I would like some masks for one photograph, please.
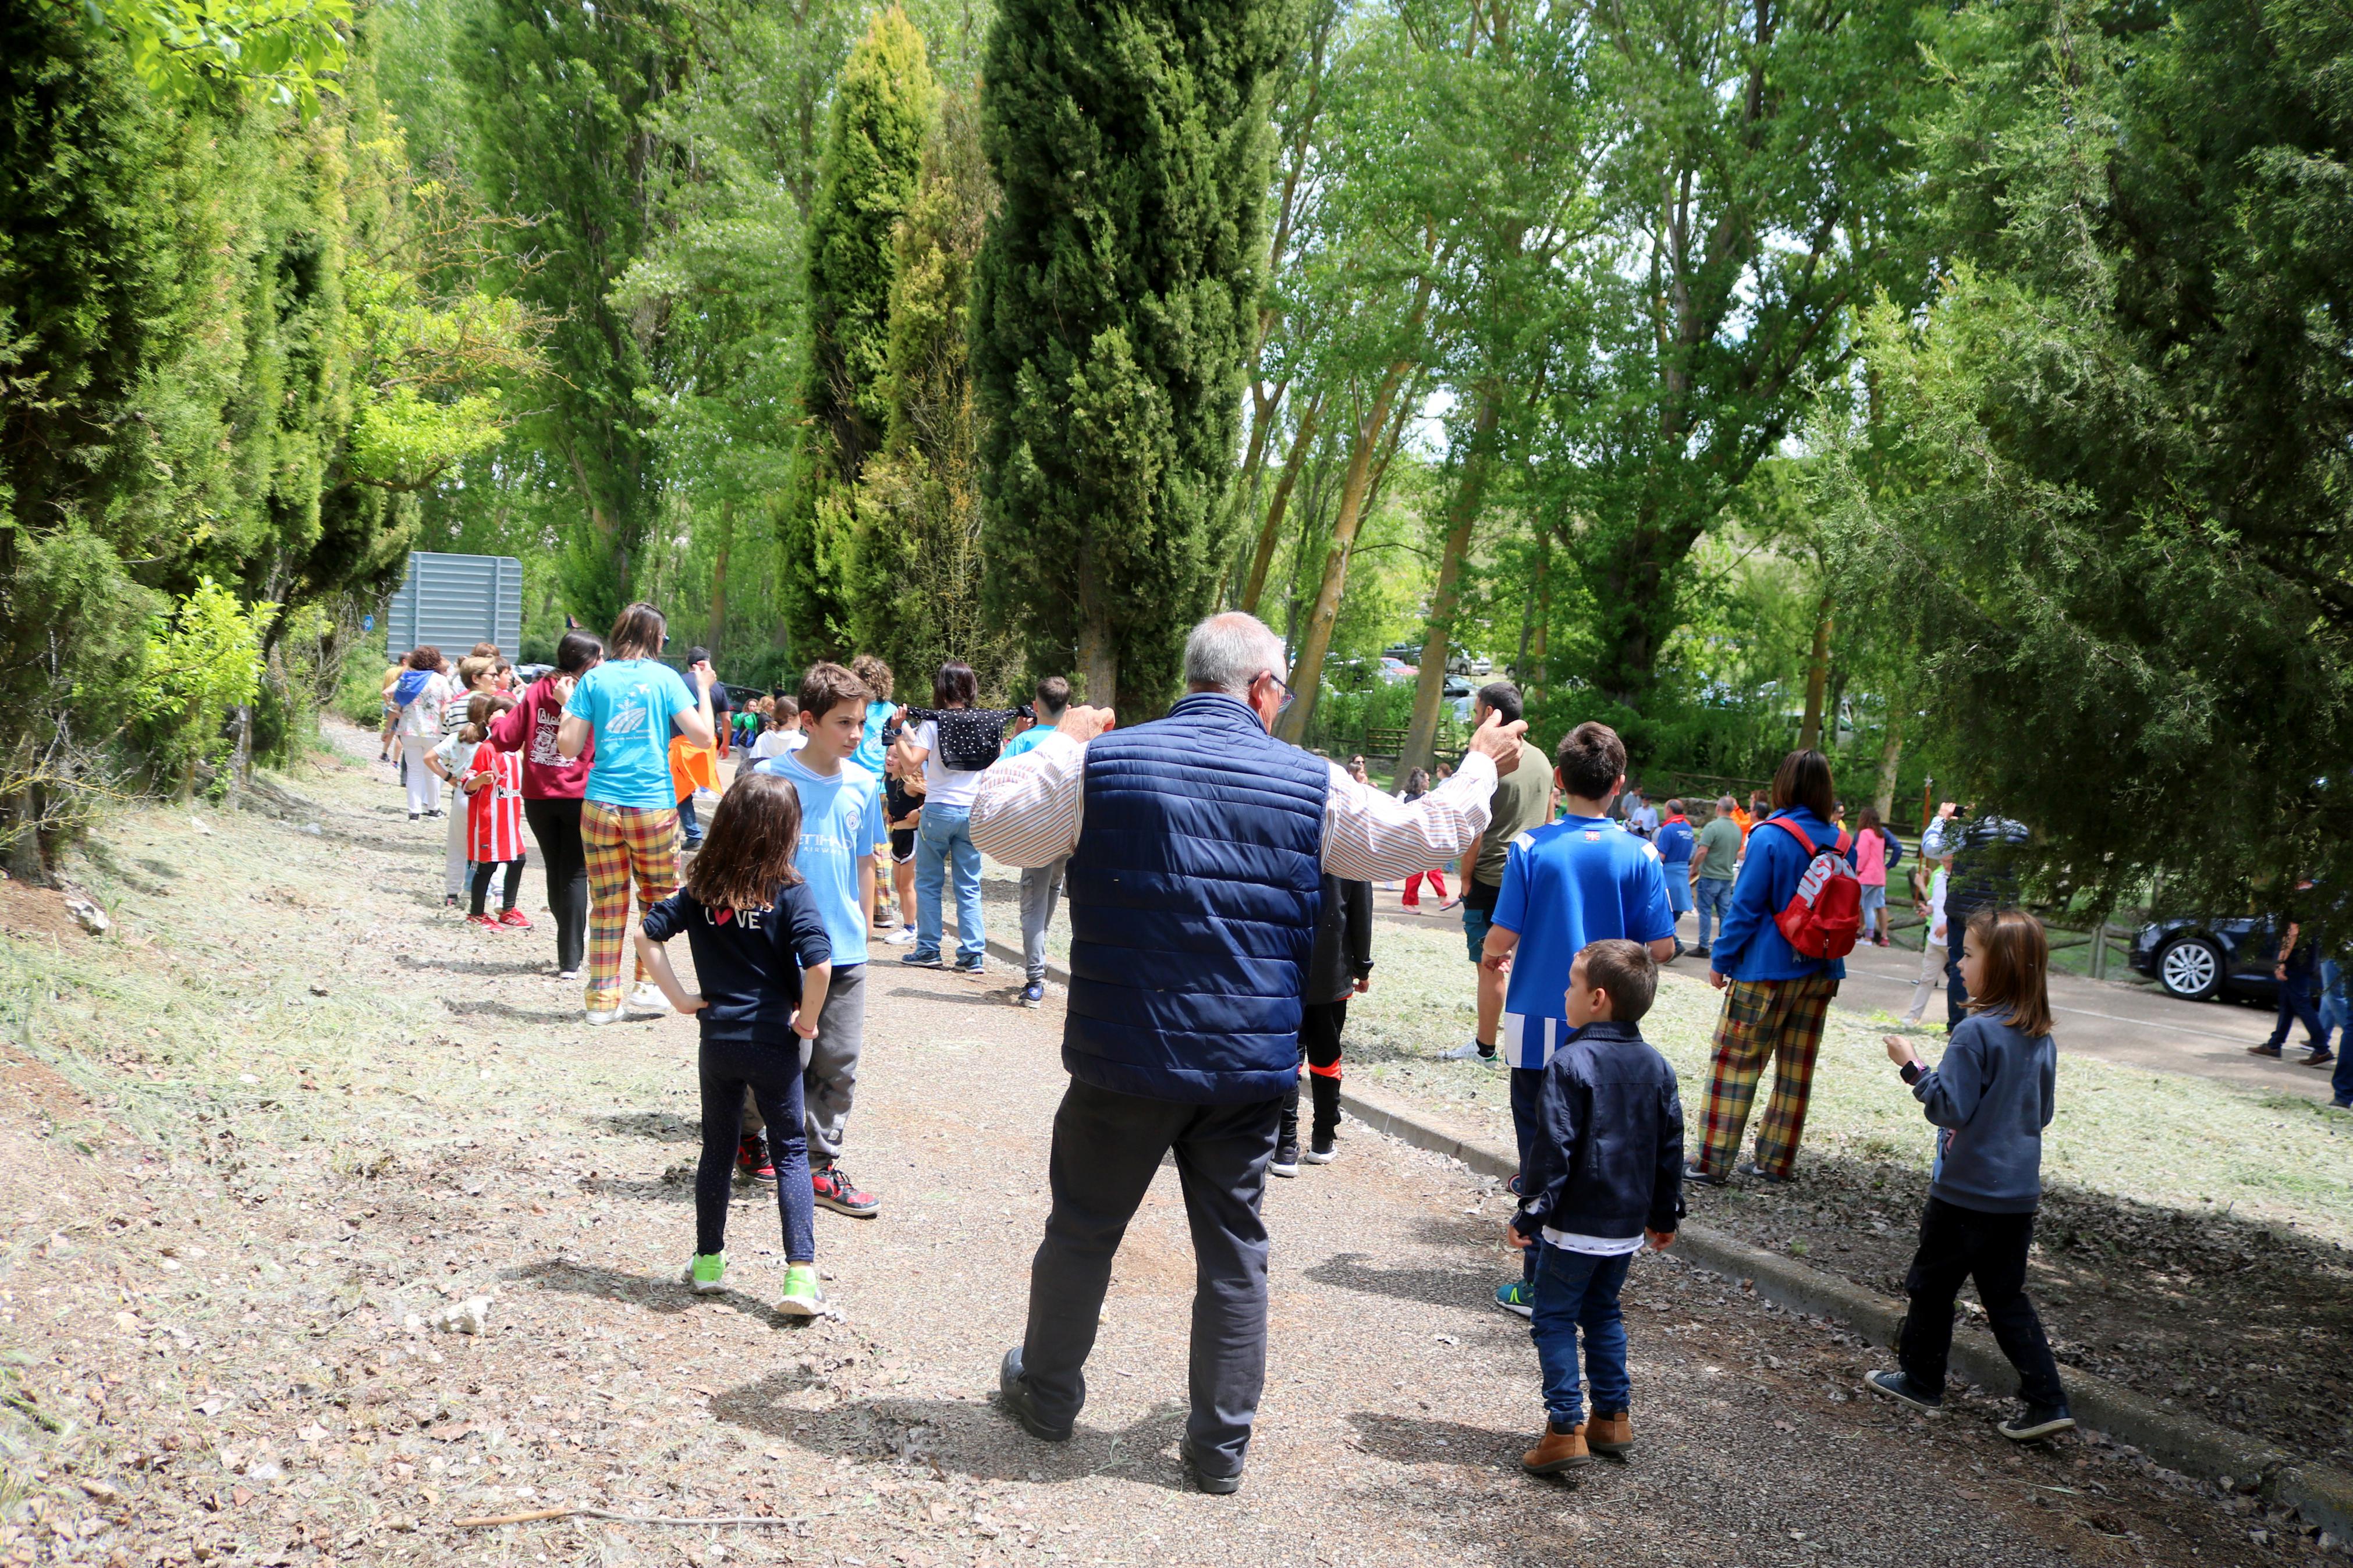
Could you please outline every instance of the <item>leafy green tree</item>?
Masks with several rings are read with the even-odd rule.
[[[1264,277],[1269,96],[1291,38],[1289,10],[1275,0],[1105,5],[1092,0],[1011,0],[998,10],[983,69],[984,142],[1005,198],[982,255],[975,307],[973,373],[984,421],[981,480],[991,604],[1021,635],[1033,665],[1078,668],[1090,700],[1156,712],[1176,690],[1184,629],[1210,605],[1227,562],[1226,493],[1232,478],[1241,397]]]
[[[501,209],[527,225],[508,234],[509,265],[496,282],[555,321],[548,342],[547,407],[533,433],[572,472],[591,527],[565,532],[565,561],[572,601],[585,620],[601,622],[629,596],[634,561],[657,515],[659,485],[649,434],[652,417],[637,394],[659,379],[649,355],[658,345],[657,322],[634,320],[613,303],[614,289],[647,240],[649,199],[656,173],[646,161],[661,148],[648,135],[649,109],[675,87],[688,54],[687,20],[670,0],[615,0],[591,6],[546,6],[531,0],[480,0],[457,51],[474,121],[475,178]]]
[[[1852,486],[1843,513],[1857,563],[1888,563],[1870,584],[1915,605],[1935,689],[1926,717],[1978,797],[2030,822],[2048,886],[2104,902],[2130,898],[2158,871],[2176,896],[2236,901],[2261,878],[2283,901],[2300,875],[2353,879],[2353,842],[2344,834],[2345,761],[2353,734],[2353,382],[2344,348],[2353,338],[2353,229],[2343,221],[2353,184],[2353,18],[2309,0],[2248,8],[2184,0],[2161,16],[2062,5],[2029,15],[1987,5],[1957,14],[1939,48],[1965,89],[1924,135],[1959,263],[1920,325],[1891,302],[1873,313],[1865,353],[1886,405],[1880,442],[1896,481]]]
[[[921,35],[896,5],[878,14],[850,53],[833,100],[830,132],[807,229],[807,321],[808,367],[802,396],[802,437],[784,521],[783,542],[790,585],[794,651],[800,657],[838,656],[849,647],[851,609],[848,595],[858,480],[867,463],[881,447],[892,407],[887,375],[895,228],[913,196],[937,94]]]
[[[978,432],[968,360],[971,282],[997,194],[982,149],[976,94],[955,90],[944,95],[913,197],[897,231],[895,273],[889,311],[888,421],[883,447],[865,467],[859,493],[849,600],[854,644],[900,669],[919,673],[954,657],[973,664],[987,690],[1004,689],[1018,672],[1016,647],[1004,627],[987,615],[981,596]]]

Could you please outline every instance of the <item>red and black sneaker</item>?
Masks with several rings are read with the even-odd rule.
[[[739,1141],[738,1162],[738,1174],[741,1179],[763,1185],[773,1186],[777,1179],[768,1150],[764,1131],[753,1131],[743,1135]]]
[[[872,1217],[879,1210],[879,1200],[859,1188],[834,1166],[812,1168],[813,1195],[818,1205],[851,1217]]]

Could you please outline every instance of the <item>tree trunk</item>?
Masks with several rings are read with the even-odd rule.
[[[734,504],[732,500],[722,502],[720,530],[712,573],[709,618],[705,640],[712,653],[715,668],[721,655],[725,625],[726,601],[726,577],[733,542]]]
[[[1366,491],[1370,487],[1377,451],[1388,429],[1390,410],[1414,362],[1399,359],[1386,370],[1367,414],[1356,431],[1330,546],[1318,592],[1307,620],[1289,682],[1294,699],[1279,731],[1282,738],[1299,744],[1312,719],[1320,686],[1320,678],[1345,583],[1349,557],[1361,525]]]
[[[1257,616],[1273,555],[1279,542],[1284,516],[1292,494],[1309,451],[1324,404],[1324,394],[1320,391],[1301,414],[1299,426],[1261,529],[1249,575],[1239,607],[1246,613]]]
[[[1077,659],[1083,686],[1082,700],[1092,706],[1115,707],[1117,700],[1117,652],[1108,617],[1098,606],[1089,605],[1082,621]]]
[[[1448,523],[1418,678],[1414,708],[1397,767],[1400,778],[1417,767],[1432,766],[1453,623],[1459,606],[1461,574],[1482,507],[1492,460],[1501,401],[1492,388],[1480,390],[1472,429],[1448,512]]]
[[[1899,715],[1894,699],[1891,698],[1888,703],[1886,727],[1874,794],[1874,804],[1883,823],[1892,823],[1893,802],[1903,747]]]
[[[1799,750],[1819,749],[1822,727],[1824,698],[1830,663],[1829,647],[1832,628],[1832,601],[1826,591],[1820,601],[1808,670],[1804,714],[1797,744]]]

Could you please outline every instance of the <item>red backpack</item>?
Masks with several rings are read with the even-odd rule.
[[[1805,847],[1810,858],[1788,902],[1776,916],[1777,928],[1799,955],[1818,959],[1841,959],[1854,949],[1861,929],[1859,878],[1849,863],[1833,849],[1819,849],[1804,831],[1786,818],[1774,817],[1760,825],[1783,828]]]

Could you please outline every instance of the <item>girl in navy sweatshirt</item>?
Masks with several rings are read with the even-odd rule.
[[[802,1042],[815,1036],[831,973],[831,950],[818,906],[793,862],[801,830],[801,808],[794,785],[780,776],[746,773],[723,796],[681,889],[649,910],[636,940],[640,960],[675,1008],[699,1016],[703,1145],[696,1178],[697,1245],[684,1279],[697,1292],[724,1289],[724,1236],[729,1194],[747,1087],[767,1127],[781,1211],[787,1268],[780,1310],[791,1316],[812,1317],[820,1310],[814,1259],[813,1193],[807,1164],[802,1095]],[[690,942],[700,991],[684,990],[662,944],[682,931]]]
[[[1886,1049],[1939,1133],[1920,1242],[1905,1282],[1910,1300],[1898,1347],[1901,1370],[1869,1373],[1869,1387],[1921,1410],[1937,1409],[1944,1389],[1955,1299],[1962,1281],[1973,1278],[1996,1342],[2020,1374],[2025,1415],[1999,1425],[2004,1436],[2026,1442],[2073,1427],[2052,1352],[2024,1285],[2041,1184],[2042,1138],[2054,1113],[2056,1054],[2047,993],[2047,942],[2041,921],[2022,910],[1986,909],[1968,921],[1961,961],[1969,1014],[1952,1034],[1939,1065],[1926,1068],[1902,1036],[1885,1036]]]

